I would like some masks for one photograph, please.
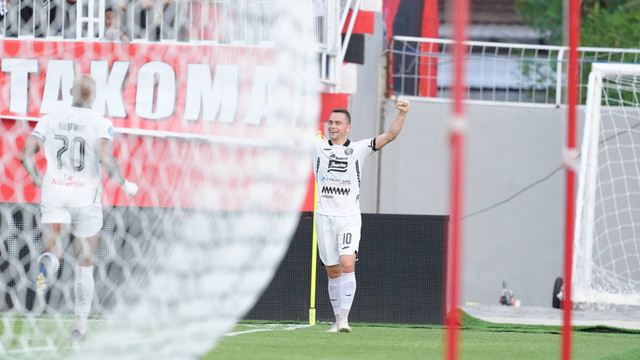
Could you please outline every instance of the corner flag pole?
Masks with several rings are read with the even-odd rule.
[[[310,303],[309,314],[309,325],[315,325],[316,321],[315,296],[316,292],[316,280],[317,258],[317,235],[315,227],[316,218],[317,190],[317,183],[314,182],[314,204],[312,238],[312,250],[311,273]]]
[[[317,183],[318,182],[314,181],[314,204],[312,234],[312,250],[311,273],[310,301],[309,316],[309,325],[315,325],[316,321],[316,311],[315,306],[316,290],[316,286],[317,254],[317,236],[315,224],[316,220],[316,213],[318,193]],[[316,136],[320,138],[324,138],[321,131],[318,131]]]

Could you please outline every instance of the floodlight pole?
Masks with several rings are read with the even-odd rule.
[[[454,26],[454,60],[453,77],[454,81],[452,90],[453,104],[453,113],[450,125],[451,169],[450,210],[450,223],[448,245],[448,289],[447,294],[448,298],[446,326],[447,330],[445,358],[449,360],[455,360],[459,358],[459,334],[462,323],[459,301],[461,264],[460,258],[461,254],[461,221],[463,197],[464,144],[466,140],[466,116],[463,101],[463,97],[465,93],[465,60],[467,53],[467,48],[465,42],[469,11],[469,0],[454,0],[453,22]]]
[[[566,171],[565,230],[564,287],[564,296],[562,304],[564,314],[563,318],[561,359],[570,360],[572,352],[572,329],[571,325],[572,305],[572,278],[575,213],[575,192],[577,151],[576,150],[576,136],[579,66],[577,49],[579,45],[580,33],[580,0],[569,0],[569,6],[568,13],[569,19],[568,34],[569,50],[567,96],[567,145],[565,162],[567,161]]]

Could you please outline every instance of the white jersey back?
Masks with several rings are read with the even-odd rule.
[[[112,122],[87,108],[71,107],[66,112],[47,115],[40,119],[33,131],[32,135],[38,138],[43,142],[47,165],[47,169],[43,180],[41,201],[52,205],[74,207],[82,207],[101,203],[102,177],[99,153],[99,139],[113,140],[114,132]]]
[[[375,139],[370,139],[354,142],[348,141],[343,145],[333,145],[330,140],[315,138],[314,145],[315,154],[314,173],[318,189],[318,195],[316,207],[316,213],[333,216],[346,216],[360,213],[360,180],[365,159],[375,151]]]

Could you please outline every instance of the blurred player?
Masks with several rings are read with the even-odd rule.
[[[328,332],[350,332],[351,328],[348,324],[348,315],[352,305],[356,289],[355,266],[361,233],[361,219],[359,199],[360,193],[360,180],[364,162],[367,156],[387,145],[397,137],[403,126],[410,105],[408,101],[398,100],[396,106],[399,112],[394,121],[386,132],[374,138],[353,142],[347,138],[351,129],[351,118],[349,112],[344,109],[333,110],[328,121],[329,140],[315,138],[314,147],[314,173],[318,190],[318,198],[316,206],[316,227],[319,254],[328,275],[328,292],[337,322]]]
[[[93,258],[99,244],[103,218],[101,200],[102,184],[101,163],[110,178],[120,184],[124,192],[133,198],[139,187],[125,179],[113,154],[112,142],[114,137],[114,130],[111,122],[90,109],[95,97],[95,81],[89,74],[82,74],[77,78],[71,91],[73,105],[63,112],[44,116],[38,122],[19,155],[21,163],[32,179],[35,187],[42,187],[41,200],[44,251],[38,259],[40,270],[35,282],[36,291],[40,299],[44,299],[45,292],[55,279],[65,240],[71,233],[76,256],[74,291],[75,295],[75,328],[71,336],[71,340],[83,340],[86,332],[87,318],[89,314],[94,291]],[[43,178],[35,166],[34,155],[43,147],[48,167]]]

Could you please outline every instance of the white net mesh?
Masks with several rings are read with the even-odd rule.
[[[168,2],[197,14],[199,21],[180,27],[189,37],[167,42],[134,41],[147,31],[140,26],[128,30],[134,42],[5,39],[0,45],[0,135],[0,164],[7,174],[0,177],[0,237],[2,241],[0,267],[0,358],[165,359],[197,358],[213,347],[219,337],[249,311],[272,277],[290,242],[307,189],[311,163],[304,139],[314,136],[317,117],[317,70],[311,1],[253,0]],[[86,341],[72,344],[68,338],[74,326],[74,280],[76,263],[72,245],[66,244],[57,278],[41,300],[33,293],[38,257],[43,250],[38,191],[16,158],[38,117],[70,102],[69,90],[77,73],[91,73],[96,80],[98,94],[92,109],[112,119],[115,129],[114,151],[126,178],[141,186],[135,199],[128,198],[106,175],[103,184],[104,224],[101,243],[94,258],[95,291]],[[224,10],[223,21],[215,23],[203,15]],[[134,13],[139,2],[118,2]],[[36,160],[41,173],[46,169],[44,157],[40,153]],[[166,7],[155,10],[168,16]]]
[[[640,305],[640,216],[640,108],[638,92],[640,88],[640,66],[632,66],[596,64],[590,78],[587,105],[587,116],[583,140],[578,192],[573,284],[575,302],[594,307],[605,308],[620,305]]]

